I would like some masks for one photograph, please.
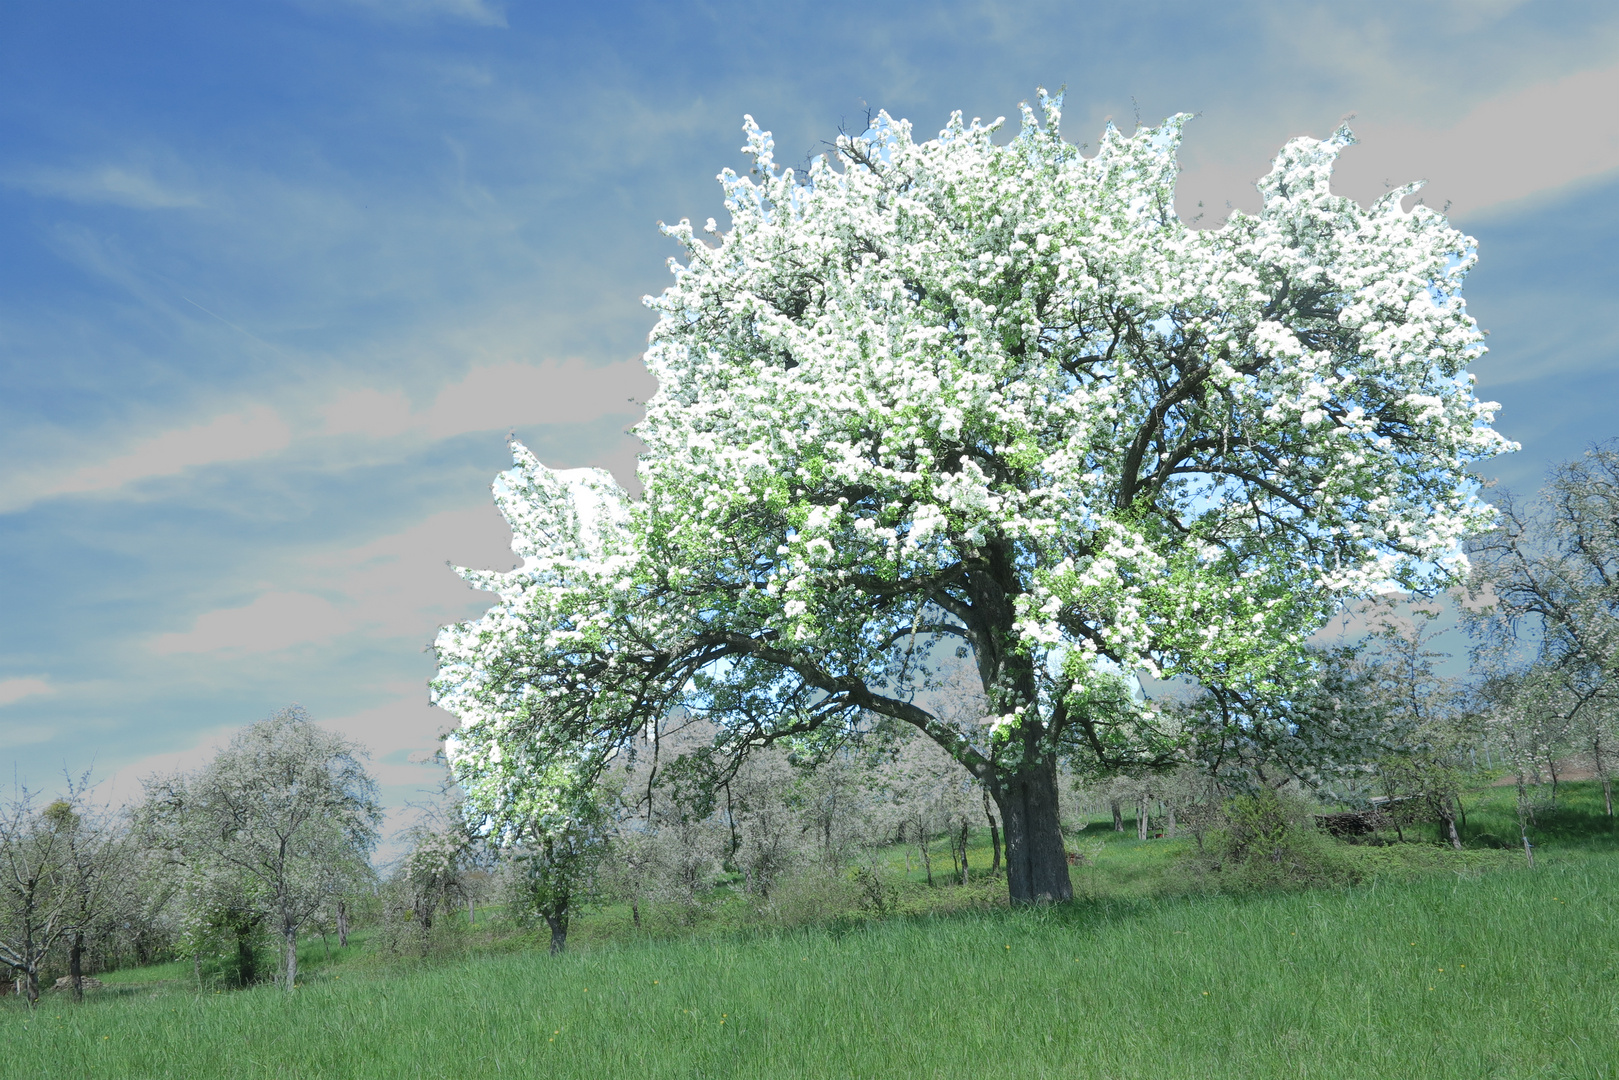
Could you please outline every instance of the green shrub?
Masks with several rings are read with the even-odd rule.
[[[1225,803],[1219,828],[1212,829],[1202,850],[1187,852],[1194,870],[1204,885],[1220,891],[1253,892],[1293,888],[1350,884],[1361,877],[1354,863],[1340,851],[1335,843],[1315,827],[1309,802],[1293,793],[1266,790],[1257,794],[1232,797]]]

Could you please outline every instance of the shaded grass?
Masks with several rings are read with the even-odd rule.
[[[1595,853],[1619,853],[1619,819],[1606,817],[1600,784],[1593,781],[1559,783],[1554,800],[1550,785],[1532,786],[1527,790],[1534,807],[1527,831],[1533,845],[1550,850]],[[1490,786],[1463,798],[1468,821],[1459,829],[1466,845],[1481,847],[1495,844],[1516,849],[1520,844],[1516,806],[1517,793],[1513,786]]]
[[[480,957],[387,972],[340,965],[290,996],[274,988],[201,995],[161,987],[116,999],[94,994],[82,1009],[54,1000],[36,1013],[0,1009],[0,1075],[172,1076],[945,1077],[1016,1074],[1032,1077],[1619,1077],[1618,857],[1547,858],[1540,870],[1439,877],[1269,897],[1133,898],[1083,901],[1060,908],[898,919],[851,928],[603,946],[556,959],[535,953]]]

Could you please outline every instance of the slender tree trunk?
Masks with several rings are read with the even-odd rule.
[[[340,947],[348,947],[348,923],[346,901],[339,900],[337,907],[337,925]]]
[[[547,912],[544,916],[551,933],[549,950],[551,955],[559,955],[565,951],[568,928],[568,917],[566,908],[562,907],[556,912]]]
[[[1518,786],[1518,819],[1520,827],[1520,835],[1528,868],[1534,869],[1534,861],[1531,844],[1527,836],[1525,807],[1526,797],[1522,777],[1520,776]]]
[[[725,816],[729,831],[729,853],[724,861],[728,870],[733,869],[732,864],[741,844],[732,803],[732,796],[730,786],[727,782],[723,787],[726,803],[726,812]],[[553,949],[554,953],[561,950]]]
[[[69,972],[72,995],[73,1000],[78,1003],[83,1001],[83,980],[82,961],[84,937],[82,931],[75,931],[69,953]]]
[[[634,926],[639,929],[641,925],[641,917],[638,896],[632,898],[631,904],[632,910],[632,921]]]
[[[1149,827],[1148,814],[1148,801],[1144,795],[1137,800],[1137,819],[1136,817],[1138,839],[1143,841],[1148,838]]]
[[[295,987],[297,972],[297,927],[286,927],[284,931],[285,975],[285,990],[290,993]]]
[[[1463,843],[1458,833],[1456,821],[1454,817],[1449,817],[1447,821],[1450,842],[1453,848],[1457,851],[1463,851]]]
[[[1177,834],[1177,822],[1175,809],[1173,803],[1167,805],[1167,836],[1173,840]]]
[[[1013,903],[1061,902],[1071,900],[1073,892],[1060,823],[1055,762],[1049,760],[1033,764],[1020,772],[996,780],[993,791],[1005,830],[1009,896]]]
[[[476,912],[475,903],[475,898],[469,893],[467,897],[467,903],[469,915],[468,923],[469,927],[475,925]]]
[[[1125,831],[1122,814],[1122,807],[1119,799],[1115,798],[1109,801],[1112,814],[1114,831],[1123,833]]]
[[[931,870],[931,862],[928,832],[925,826],[919,823],[917,841],[921,858],[925,868],[927,884],[932,887],[934,882]]]
[[[990,869],[991,874],[995,873],[1000,867],[1001,861],[1001,852],[1000,835],[997,821],[992,809],[987,789],[983,795],[985,812],[989,825],[992,844],[992,865]]]
[[[1594,769],[1602,785],[1604,796],[1606,817],[1614,817],[1611,778],[1603,760],[1601,740],[1598,738],[1593,740],[1593,757]]]
[[[962,885],[968,884],[967,873],[967,814],[962,814]]]

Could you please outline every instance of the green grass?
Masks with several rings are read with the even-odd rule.
[[[326,959],[318,939],[303,950],[309,982],[290,996],[270,985],[239,992],[195,992],[188,965],[128,974],[78,1007],[53,994],[32,1014],[13,1001],[0,1010],[0,1076],[196,1077],[960,1077],[1604,1077],[1619,1078],[1619,855],[1606,820],[1586,814],[1577,790],[1556,814],[1543,814],[1539,868],[1530,873],[1506,851],[1480,850],[1458,859],[1431,845],[1356,849],[1376,871],[1366,886],[1262,896],[1194,895],[1172,889],[1170,842],[1111,837],[1093,872],[1119,888],[1058,908],[1011,911],[1000,905],[791,931],[734,927],[727,934],[575,934],[582,947],[558,959],[533,950],[383,965],[359,943]],[[1481,831],[1512,808],[1512,791],[1486,793],[1468,812]]]

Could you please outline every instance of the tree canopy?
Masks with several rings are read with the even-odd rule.
[[[720,173],[730,224],[665,228],[682,247],[645,358],[660,387],[639,427],[643,497],[633,501],[601,470],[549,471],[521,446],[494,488],[523,564],[511,572],[461,571],[500,598],[483,618],[442,630],[434,699],[462,720],[449,746],[455,771],[490,821],[517,821],[561,804],[558,792],[597,773],[629,739],[678,707],[710,719],[726,754],[779,739],[822,740],[857,730],[872,713],[916,726],[980,779],[1002,810],[1013,899],[1066,898],[1071,892],[1056,815],[1055,762],[1098,771],[1161,768],[1180,760],[1201,723],[1243,725],[1243,710],[1278,701],[1310,666],[1303,644],[1342,599],[1448,582],[1464,563],[1460,542],[1491,520],[1463,466],[1506,449],[1466,370],[1483,341],[1459,294],[1476,245],[1400,187],[1366,208],[1329,190],[1332,166],[1351,133],[1290,141],[1259,185],[1263,208],[1204,231],[1188,226],[1172,207],[1183,114],[1128,135],[1109,126],[1092,157],[1060,138],[1060,100],[1043,95],[1009,142],[994,141],[1001,125],[953,118],[935,140],[915,141],[910,124],[884,114],[800,175],[775,163],[771,136],[746,120],[751,175]],[[926,706],[934,642],[951,642],[975,665],[989,708],[984,721],[950,719]],[[1131,686],[1138,671],[1220,687],[1229,709],[1159,711]]]
[[[365,752],[357,745],[315,725],[301,707],[292,706],[241,730],[209,764],[192,776],[154,777],[147,781],[142,823],[154,842],[170,848],[185,870],[187,894],[193,897],[192,922],[265,923],[282,940],[284,986],[291,991],[297,978],[297,932],[326,901],[369,873],[367,857],[376,843],[381,814],[374,781],[361,762]]]

